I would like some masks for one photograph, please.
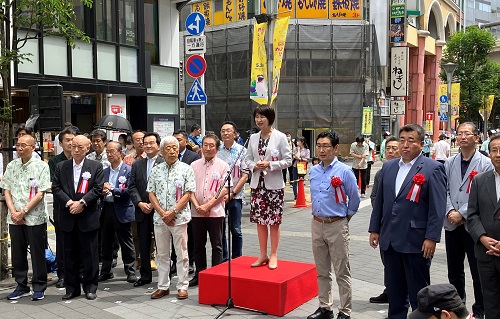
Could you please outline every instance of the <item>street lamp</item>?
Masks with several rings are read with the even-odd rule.
[[[451,94],[452,80],[453,74],[458,65],[452,62],[448,62],[441,65],[441,67],[445,70],[447,79],[447,87],[448,107],[448,122],[447,127],[450,131],[451,133],[451,118],[452,114],[451,101]]]

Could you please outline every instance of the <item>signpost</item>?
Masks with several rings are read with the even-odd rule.
[[[198,78],[202,76],[205,73],[206,69],[206,61],[203,56],[199,55],[192,55],[187,59],[186,64],[186,71],[190,76],[194,78]]]
[[[203,36],[186,36],[185,39],[185,53],[188,54],[201,54],[206,53],[206,36],[202,35]]]
[[[200,13],[198,12],[193,12],[187,17],[185,25],[187,32],[192,35],[198,35],[202,33],[204,31],[206,23],[205,17]]]
[[[207,102],[207,97],[198,79],[195,79],[186,97],[186,104],[189,105],[205,105]]]

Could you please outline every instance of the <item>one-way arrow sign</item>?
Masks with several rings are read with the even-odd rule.
[[[204,36],[186,36],[185,39],[185,53],[188,54],[199,54],[206,53],[206,36],[202,35]]]
[[[201,13],[197,12],[192,12],[187,18],[185,23],[187,32],[192,35],[197,35],[203,32],[205,28],[206,21],[204,16]]]

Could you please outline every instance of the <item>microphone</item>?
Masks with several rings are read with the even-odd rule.
[[[253,134],[260,132],[260,129],[256,126],[253,127],[249,130],[246,131],[246,134],[250,135]]]

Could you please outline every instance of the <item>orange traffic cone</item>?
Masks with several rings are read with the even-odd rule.
[[[361,170],[358,170],[358,190],[361,190],[361,182],[362,184],[361,178],[362,174],[361,176]]]
[[[296,204],[291,207],[293,208],[307,208],[310,206],[307,206],[305,197],[304,184],[304,180],[302,177],[299,179],[298,186],[298,191],[296,200]]]

